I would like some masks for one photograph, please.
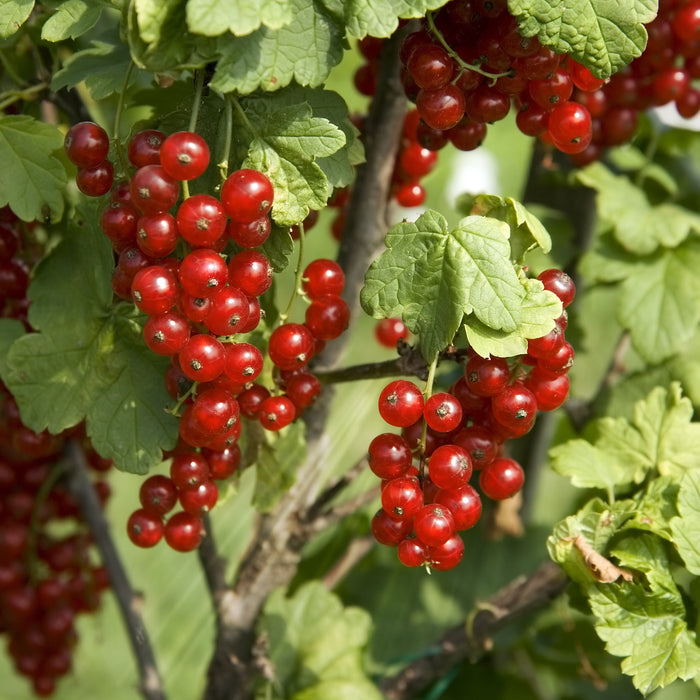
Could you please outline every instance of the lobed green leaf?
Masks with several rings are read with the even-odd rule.
[[[643,25],[652,21],[656,15],[658,3],[654,0],[568,0],[508,0],[509,12],[514,15],[524,36],[536,35],[542,44],[550,47],[558,53],[567,53],[579,62],[589,67],[596,77],[606,78],[639,56],[646,46],[647,34]]]
[[[250,34],[262,25],[273,30],[277,30],[291,22],[293,18],[293,7],[292,0],[188,0],[186,9],[187,25],[190,32],[207,36],[217,36],[226,32],[239,36]]]
[[[34,7],[34,0],[0,0],[0,38],[6,38],[16,33],[19,29],[29,17]]]
[[[700,575],[700,472],[688,470],[680,481],[677,505],[679,516],[672,519],[670,523],[676,547],[688,570],[695,575]]]
[[[67,0],[58,6],[55,13],[48,18],[42,27],[41,38],[46,41],[56,42],[68,39],[74,39],[82,35],[94,27],[100,19],[103,9],[110,6],[108,3],[97,0],[90,2],[86,0]]]

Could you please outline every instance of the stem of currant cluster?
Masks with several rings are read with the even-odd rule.
[[[428,370],[428,376],[426,382],[424,393],[425,400],[427,401],[432,394],[435,375],[438,363],[438,357],[436,353],[435,359],[430,364]],[[421,435],[421,440],[419,448],[420,458],[420,473],[421,479],[424,475],[425,464],[424,459],[427,437],[427,421],[424,420],[423,423]]]
[[[440,31],[435,24],[432,12],[428,12],[426,16],[430,32],[434,35],[453,60],[457,63],[462,71],[466,70],[475,72],[492,80],[492,85],[498,78],[510,76],[511,72],[498,73],[496,74],[485,71],[475,65],[466,63],[449,45]]]
[[[303,222],[298,223],[299,239],[299,248],[295,273],[294,288],[284,313],[280,314],[280,319],[283,323],[287,320],[297,296],[301,293],[303,276],[303,262],[304,256],[305,236]]]
[[[222,182],[226,180],[228,174],[229,158],[232,141],[233,129],[233,116],[232,99],[231,95],[227,93],[224,98],[225,138],[223,152],[223,156],[218,165],[220,172]]]
[[[204,72],[200,70],[196,70],[194,73],[194,79],[195,91],[191,114],[188,129],[191,133],[195,131],[199,113],[202,97],[204,82]]]

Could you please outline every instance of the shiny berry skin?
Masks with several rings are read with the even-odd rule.
[[[347,304],[340,296],[328,294],[315,298],[306,310],[305,323],[315,338],[322,340],[331,340],[340,336],[347,327],[350,319],[350,310]]]
[[[567,71],[560,67],[550,76],[544,79],[540,80],[529,81],[528,86],[529,94],[537,105],[545,109],[551,109],[556,105],[566,102],[570,98],[573,91],[573,81],[571,76]]]
[[[340,295],[344,289],[345,281],[345,277],[342,269],[335,261],[321,258],[315,260],[308,264],[304,271],[302,280],[302,286],[305,293],[312,299],[328,294],[333,294]]]
[[[231,285],[240,289],[247,295],[251,297],[259,297],[271,287],[273,276],[273,270],[268,258],[262,253],[258,251],[246,250],[233,255],[229,261],[228,268],[228,280]]]
[[[480,123],[492,123],[500,120],[506,117],[510,110],[510,98],[497,90],[486,85],[480,85],[467,96],[466,101],[466,113],[472,121]]]
[[[399,159],[399,165],[403,173],[410,179],[417,179],[423,177],[433,170],[437,162],[437,153],[422,146],[416,142],[412,142],[405,148],[401,152]]]
[[[241,343],[233,343],[225,345],[226,353],[225,373],[232,381],[240,384],[244,384],[254,381],[262,370],[264,360],[261,352],[256,346],[243,342]]]
[[[177,181],[168,176],[160,165],[147,165],[137,169],[131,181],[130,188],[133,205],[144,214],[151,214],[168,211],[176,202],[179,195],[179,187]]]
[[[210,477],[209,466],[205,458],[201,455],[193,451],[186,452],[177,454],[173,457],[170,468],[170,478],[178,489],[194,488],[207,481]]]
[[[275,365],[283,370],[289,370],[306,365],[313,355],[314,345],[314,338],[310,331],[304,325],[293,323],[286,323],[275,329],[270,336],[268,347],[268,354]]]
[[[202,391],[198,393],[192,405],[192,421],[195,427],[201,431],[213,436],[229,431],[239,419],[239,409],[237,401],[232,394],[221,388],[214,387]]]
[[[567,372],[573,364],[574,358],[574,350],[570,343],[564,340],[559,347],[547,356],[538,358],[537,362],[537,366],[552,373],[558,374],[562,374]]]
[[[388,384],[381,392],[378,403],[379,411],[381,418],[391,425],[398,427],[407,427],[415,423],[423,416],[424,398],[419,388],[412,382],[405,380],[397,380]]]
[[[185,512],[195,515],[200,515],[209,512],[216,504],[219,494],[218,488],[214,481],[208,480],[198,486],[193,488],[183,489],[179,491],[179,501],[181,506]]]
[[[447,84],[453,76],[454,64],[446,50],[437,44],[422,46],[413,51],[406,66],[409,73],[418,87],[423,88],[439,88]]]
[[[472,466],[475,471],[483,468],[497,457],[501,448],[501,442],[494,432],[481,425],[471,425],[460,430],[451,438],[451,442],[456,445],[465,449],[471,458]]]
[[[454,396],[446,392],[439,392],[432,395],[426,400],[423,413],[424,418],[429,427],[440,433],[446,433],[458,428],[462,420],[463,411],[460,403]]]
[[[368,460],[369,466],[373,473],[382,479],[393,479],[405,475],[412,465],[412,453],[408,442],[400,436],[392,433],[382,433],[374,438],[371,442],[368,449]]]
[[[477,491],[470,485],[466,485],[458,488],[439,489],[434,496],[434,503],[442,505],[448,508],[452,514],[454,521],[456,530],[461,531],[474,527],[481,517],[482,509],[481,499]]]
[[[572,102],[565,102],[554,107],[550,114],[548,125],[548,132],[556,146],[565,153],[575,153],[581,151],[590,143],[591,135],[591,116],[585,106]]]
[[[193,247],[213,247],[226,230],[226,216],[222,204],[216,198],[206,194],[197,194],[191,196],[182,202],[178,209],[176,217],[177,226],[181,236]]]
[[[210,154],[208,146],[202,137],[195,133],[184,131],[173,133],[164,140],[160,148],[160,163],[168,175],[177,181],[187,181],[197,178],[205,172],[209,164]]]
[[[397,553],[400,562],[405,566],[414,568],[426,564],[428,553],[428,545],[416,537],[409,537],[400,542],[398,546]]]
[[[260,411],[260,407],[264,400],[270,396],[269,390],[263,386],[258,384],[252,384],[254,385],[239,394],[237,398],[241,414],[249,419],[257,419]]]
[[[441,571],[449,570],[457,566],[462,559],[464,554],[464,542],[458,534],[454,534],[445,542],[438,546],[428,548],[428,563],[430,567],[436,570]]]
[[[567,68],[574,84],[578,89],[588,93],[599,90],[604,85],[605,81],[592,75],[591,71],[587,68],[570,58],[567,60]]]
[[[132,296],[137,307],[148,315],[164,313],[174,307],[177,301],[178,294],[177,281],[174,275],[164,267],[159,265],[151,265],[140,270],[135,274],[132,285]]]
[[[479,477],[479,484],[484,494],[494,500],[503,500],[511,497],[521,490],[524,483],[524,473],[522,467],[513,459],[502,457],[495,460],[481,471]]]
[[[131,514],[127,522],[127,533],[131,541],[136,545],[143,548],[149,548],[155,546],[160,540],[164,534],[164,530],[161,516],[148,511],[143,508],[135,511]]]
[[[219,254],[208,248],[199,248],[186,255],[179,266],[178,275],[180,284],[187,293],[194,297],[212,297],[225,286],[228,276],[228,269],[225,261]]]
[[[272,206],[274,194],[272,184],[265,174],[253,169],[241,169],[228,176],[221,188],[221,201],[226,212],[231,219],[243,223],[249,223],[258,219],[268,213]]]
[[[534,367],[524,382],[525,386],[532,392],[536,400],[538,410],[545,411],[549,411],[554,410],[562,405],[568,396],[569,388],[569,379],[567,374],[552,374],[538,367]]]
[[[438,546],[444,544],[455,532],[455,524],[453,516],[449,509],[444,506],[437,504],[431,504],[423,507],[416,515],[414,521],[414,529],[418,538],[428,546]]]
[[[506,387],[510,380],[510,370],[505,359],[495,357],[485,358],[475,355],[468,360],[465,369],[465,377],[469,388],[472,393],[482,397],[490,397],[496,395]]]
[[[144,325],[143,335],[146,345],[157,354],[167,356],[178,354],[191,335],[190,323],[186,317],[176,311],[167,311],[160,314],[150,316]]]
[[[545,289],[554,293],[561,301],[564,309],[573,301],[575,294],[575,285],[571,277],[564,272],[556,268],[552,268],[544,271],[538,275],[537,279],[543,283]]]
[[[175,514],[166,522],[164,529],[165,540],[172,549],[181,552],[191,551],[197,548],[201,542],[203,535],[203,525],[201,519],[196,515],[182,511]]]
[[[408,208],[420,206],[425,201],[426,193],[424,187],[419,183],[409,182],[401,185],[395,191],[394,196],[397,202],[400,206]]]
[[[92,122],[85,121],[73,125],[66,134],[64,141],[64,146],[68,159],[79,168],[91,168],[100,164],[107,159],[109,148],[109,137],[103,128]]]
[[[674,35],[683,42],[689,43],[693,41],[700,40],[700,2],[695,1],[685,4],[676,11],[672,21],[672,27]]]
[[[147,129],[136,133],[130,140],[128,145],[127,152],[128,159],[137,169],[147,165],[158,165],[160,162],[160,149],[162,144],[165,139],[165,134],[157,130]]]
[[[470,454],[464,448],[454,444],[447,444],[438,447],[430,456],[428,464],[430,479],[438,488],[447,489],[458,488],[467,485],[472,474],[472,466]]]
[[[129,204],[119,202],[115,203],[110,203],[103,211],[100,218],[100,226],[105,235],[109,238],[116,252],[120,253],[128,247],[133,247],[137,241],[137,223],[139,216],[135,208]]]
[[[106,160],[97,165],[87,168],[80,168],[76,175],[76,183],[80,191],[85,195],[95,197],[101,196],[109,192],[113,184],[114,178],[114,170],[112,164]]]
[[[300,412],[312,405],[321,393],[322,387],[319,379],[314,375],[308,372],[299,372],[285,381],[285,392],[288,397],[294,404],[299,413]]]
[[[223,480],[229,478],[234,475],[240,463],[241,457],[241,450],[237,444],[222,450],[213,450],[206,448],[202,449],[202,453],[209,465],[211,478],[215,480]]]
[[[167,212],[141,216],[137,221],[136,230],[136,244],[146,255],[156,258],[165,257],[174,252],[179,238],[179,234],[174,217]]]
[[[277,431],[290,424],[294,419],[296,414],[296,410],[292,401],[287,396],[271,396],[263,401],[260,406],[259,413],[259,421],[266,430]]]
[[[179,353],[179,362],[184,373],[192,380],[202,382],[213,380],[223,373],[225,364],[225,351],[223,346],[215,337],[204,334],[192,335]]]
[[[243,248],[255,248],[260,246],[268,239],[271,232],[271,221],[267,215],[248,223],[242,223],[234,220],[230,220],[227,227],[227,232],[232,241]]]
[[[390,517],[399,520],[410,520],[419,512],[423,505],[423,494],[417,478],[413,477],[398,477],[387,482],[382,490],[381,497],[382,507]]]
[[[537,411],[537,402],[532,392],[519,382],[507,387],[501,392],[492,398],[491,409],[494,418],[502,425],[518,434],[533,422]]]
[[[380,509],[373,517],[371,521],[371,531],[376,541],[386,546],[392,546],[397,547],[412,531],[412,520],[397,520],[391,517],[384,509]]]
[[[435,89],[421,89],[416,98],[416,105],[423,121],[432,128],[442,130],[448,129],[456,125],[464,115],[466,107],[466,102],[463,92],[457,87],[449,83],[443,87]]]
[[[528,340],[527,350],[529,355],[536,358],[548,356],[559,348],[564,341],[564,336],[562,331],[557,324],[553,329],[544,336]]]
[[[157,474],[149,477],[142,483],[139,492],[139,499],[144,510],[157,516],[162,516],[171,510],[177,502],[178,490],[171,478],[164,475]]]
[[[409,332],[406,326],[400,318],[388,318],[379,320],[376,325],[374,331],[376,338],[381,345],[388,348],[395,349],[397,344],[400,339],[407,339]]]

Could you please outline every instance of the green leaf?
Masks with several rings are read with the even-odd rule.
[[[511,332],[517,329],[522,319],[522,304],[526,293],[510,260],[509,227],[501,221],[484,217],[472,216],[462,219],[452,232],[448,232],[446,220],[438,213],[429,209],[414,222],[404,222],[393,227],[386,235],[387,249],[371,265],[366,274],[360,300],[365,311],[376,318],[401,316],[410,330],[419,336],[418,346],[426,360],[431,361],[439,351],[452,342],[464,315],[473,313],[478,320],[492,329]]]
[[[24,22],[28,19],[34,7],[34,0],[0,0],[0,38],[6,38],[17,32]]]
[[[579,265],[580,272],[590,283],[601,282],[606,283],[623,281],[628,277],[635,274],[639,258],[631,252],[627,251],[616,241],[611,232],[606,232],[596,236],[591,249],[584,254]]]
[[[621,0],[614,2],[607,0],[572,0],[565,3],[560,0],[508,0],[509,12],[515,16],[524,36],[537,35],[542,44],[550,47],[558,53],[568,54],[581,63],[589,67],[596,77],[606,78],[640,55],[646,46],[647,35],[643,24],[650,22],[655,18],[658,4],[655,0]]]
[[[676,247],[692,233],[700,233],[700,216],[692,211],[672,203],[663,203],[652,205],[643,191],[626,176],[613,174],[610,170],[600,163],[595,163],[579,172],[576,179],[583,184],[596,190],[599,213],[602,219],[610,223],[615,238],[625,249],[638,255],[646,255],[654,252],[659,246]]]
[[[609,544],[617,532],[634,513],[635,504],[632,500],[617,501],[611,506],[596,498],[589,501],[580,511],[557,524],[547,542],[550,557],[564,569],[571,579],[585,586],[595,584],[597,579],[575,542],[579,535],[597,553],[607,557]]]
[[[285,689],[285,696],[293,700],[379,700],[381,695],[362,670],[363,650],[368,641],[371,628],[371,618],[367,612],[357,607],[343,607],[340,599],[319,582],[315,580],[300,587],[291,598],[286,598],[282,590],[275,591],[267,600],[258,629],[268,642],[268,656],[274,669],[274,687]],[[265,690],[261,688],[260,697],[265,697]]]
[[[347,144],[344,132],[327,118],[316,115],[312,106],[306,98],[309,93],[303,89],[291,88],[275,94],[263,97],[249,97],[241,100],[241,111],[237,113],[241,125],[252,137],[243,167],[254,168],[266,173],[273,183],[275,194],[271,216],[279,225],[292,225],[305,219],[310,209],[323,209],[332,190],[325,173],[315,159],[331,156],[341,150]],[[316,102],[328,99],[322,94],[315,97]]]
[[[700,471],[686,471],[680,483],[677,505],[679,516],[671,520],[671,527],[677,548],[688,570],[695,575],[700,575]]]
[[[42,28],[41,37],[44,41],[55,42],[70,39],[75,39],[94,27],[100,18],[103,10],[109,4],[93,0],[89,2],[85,0],[68,0],[59,5],[55,13],[47,19]]]
[[[64,205],[63,192],[68,180],[63,163],[52,153],[63,147],[64,136],[56,127],[23,115],[0,116],[0,161],[5,172],[12,175],[0,179],[0,206],[9,205],[16,215],[24,221],[58,220],[62,216]]]
[[[511,247],[513,260],[520,261],[525,253],[534,246],[539,246],[545,254],[551,251],[551,239],[547,231],[538,218],[529,211],[524,205],[510,197],[505,198],[495,195],[486,195],[482,194],[475,197],[471,205],[470,214],[475,215],[489,216],[506,222],[511,227]]]
[[[11,346],[3,378],[17,400],[24,421],[34,430],[56,433],[87,419],[87,433],[102,456],[114,458],[117,468],[143,474],[162,459],[162,450],[173,447],[177,436],[177,420],[164,409],[172,403],[162,380],[168,361],[150,352],[143,343],[140,325],[127,315],[133,313],[126,303],[113,308],[110,280],[113,263],[112,247],[99,229],[96,205],[92,204],[76,224],[68,228],[63,239],[38,267],[28,293],[31,303],[28,319],[37,332],[24,335]]]
[[[613,552],[622,565],[642,571],[646,574],[647,584],[628,582],[612,585],[599,585],[590,591],[589,602],[596,619],[596,631],[605,642],[608,653],[624,658],[621,665],[624,673],[631,676],[635,687],[645,695],[678,679],[690,679],[700,672],[700,650],[696,643],[695,634],[689,630],[686,621],[686,611],[681,596],[670,575],[669,564],[661,540],[651,535],[627,537]]]
[[[273,224],[270,235],[260,248],[270,262],[275,273],[282,272],[287,266],[291,255],[294,249],[294,242],[290,234],[288,226],[282,227]]]
[[[525,279],[523,283],[526,295],[522,302],[522,316],[517,328],[510,332],[497,330],[487,326],[472,315],[465,317],[465,328],[468,342],[475,351],[484,358],[488,356],[509,357],[527,352],[527,339],[543,337],[554,327],[555,320],[562,312],[561,302],[554,294],[544,289],[542,283],[535,279]]]
[[[0,321],[0,377],[5,376],[7,371],[7,357],[9,349],[14,342],[26,332],[24,326],[19,320],[3,318]]]
[[[257,445],[257,454],[255,458],[256,472],[257,477],[254,496],[254,503],[258,511],[268,513],[281,497],[296,481],[296,473],[305,458],[306,453],[305,434],[303,423],[295,422],[283,431],[275,434],[266,433]]]
[[[631,470],[628,464],[622,463],[612,454],[601,449],[582,439],[575,439],[559,445],[551,449],[549,453],[554,471],[569,478],[574,486],[581,488],[600,488],[605,489],[612,493],[616,486],[630,483],[634,480],[636,469],[634,464]]]
[[[54,74],[51,83],[52,90],[57,91],[64,87],[72,88],[84,81],[85,85],[93,99],[99,100],[119,92],[123,89],[125,76],[131,64],[131,57],[128,46],[120,42],[116,43],[101,41],[93,41],[89,48],[74,53],[65,60],[63,67]],[[137,71],[133,71],[129,84],[135,80]]]
[[[348,0],[341,4],[345,17],[345,21],[349,33],[359,38],[369,35],[377,37],[388,37],[397,29],[399,18],[416,18],[424,16],[427,11],[439,8],[445,4],[445,0]]]
[[[343,56],[344,28],[339,18],[327,10],[321,3],[310,0],[288,0],[293,14],[292,21],[276,30],[264,26],[244,37],[222,37],[219,41],[220,58],[210,85],[215,89],[224,93],[235,91],[241,94],[248,94],[259,88],[266,91],[273,91],[286,86],[293,82],[303,86],[318,87],[324,83],[332,68],[339,63]]]
[[[291,22],[293,18],[293,8],[291,0],[259,0],[251,2],[251,0],[189,0],[186,10],[187,26],[191,32],[208,36],[217,36],[226,32],[241,36],[251,33],[262,25],[273,30],[277,30]]]
[[[681,351],[692,336],[700,318],[700,279],[696,273],[700,264],[700,241],[689,239],[676,248],[660,251],[650,258],[638,261],[633,272],[624,280],[618,315],[621,324],[630,331],[635,350],[651,364],[658,363]]]
[[[622,529],[647,530],[669,541],[674,539],[671,526],[671,522],[678,512],[676,506],[679,488],[678,484],[671,477],[659,477],[650,481],[645,491],[636,496],[637,506],[634,516],[623,525]]]

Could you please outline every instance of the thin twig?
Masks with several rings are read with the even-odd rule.
[[[492,634],[525,615],[547,606],[551,601],[563,593],[569,581],[559,566],[550,562],[540,567],[529,576],[518,578],[475,607],[466,625],[460,624],[447,631],[435,646],[435,652],[416,659],[396,675],[385,679],[379,684],[386,700],[407,700],[416,696],[423,690],[450,671],[455,665],[468,659],[475,663],[490,647]]]
[[[343,556],[340,558],[322,579],[323,584],[329,589],[335,588],[340,582],[375,545],[375,540],[370,536],[358,538],[351,541]]]
[[[101,556],[102,561],[108,574],[111,587],[115,594],[139,670],[141,683],[140,690],[145,700],[165,700],[166,697],[145,626],[140,613],[141,600],[132,588],[111,536],[109,526],[103,513],[99,500],[88,474],[88,467],[84,453],[78,442],[71,440],[66,445],[66,482],[69,490],[77,501]]]

